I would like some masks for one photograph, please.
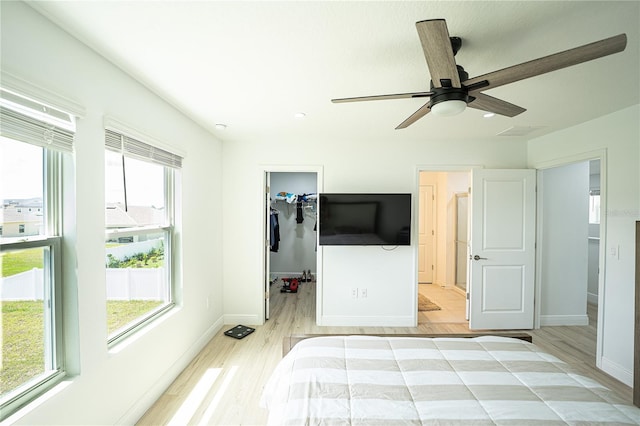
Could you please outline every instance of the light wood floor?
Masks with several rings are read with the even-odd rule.
[[[414,328],[390,327],[321,327],[315,325],[315,283],[302,283],[297,294],[280,293],[276,287],[272,288],[271,307],[271,319],[246,338],[238,340],[225,336],[223,332],[235,324],[225,327],[216,335],[139,421],[137,425],[191,424],[214,425],[266,424],[267,412],[258,405],[263,386],[281,356],[282,337],[292,334],[317,333],[327,334],[336,333],[397,333],[404,334],[417,333],[463,333],[469,331],[464,316],[464,307],[460,315],[456,313],[464,303],[464,297],[453,290],[444,290],[437,286],[421,288],[429,298],[444,309],[420,314],[419,326]],[[627,402],[632,403],[632,392],[630,388],[595,368],[595,345],[596,333],[595,320],[587,327],[546,327],[531,331],[534,343],[612,389]],[[595,318],[595,308],[591,307],[589,316]]]

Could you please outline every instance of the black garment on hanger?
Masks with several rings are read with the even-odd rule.
[[[277,211],[273,210],[272,209],[270,217],[270,245],[271,243],[270,250],[273,252],[278,252],[279,246],[280,237],[279,228],[279,222],[278,215]]]
[[[303,194],[302,196],[298,196],[298,200],[296,204],[297,208],[296,209],[297,216],[296,214],[296,223],[298,224],[302,223],[304,219],[303,214],[302,200],[304,196]]]

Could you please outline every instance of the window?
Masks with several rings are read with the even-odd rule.
[[[0,301],[2,308],[2,361],[0,369],[0,421],[61,380],[64,375],[62,316],[61,241],[60,176],[62,156],[73,149],[74,118],[70,115],[22,97],[0,88],[0,187],[0,259],[2,286]]]
[[[108,341],[112,344],[131,334],[149,321],[174,306],[174,281],[172,273],[173,253],[175,176],[181,164],[181,158],[170,153],[114,131],[106,130],[105,173],[105,215],[106,229],[105,250],[107,297],[106,305],[107,315]]]

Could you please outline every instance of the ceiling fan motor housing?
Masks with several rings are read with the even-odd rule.
[[[430,86],[432,94],[430,98],[429,106],[430,108],[441,102],[456,100],[462,101],[468,103],[475,98],[468,96],[468,89],[463,84],[461,88],[452,87],[451,79],[440,80],[441,87],[434,87],[433,81],[430,81]],[[461,65],[456,65],[459,77],[461,83],[469,79],[468,74]]]
[[[465,87],[457,88],[447,87],[438,88],[432,89],[433,93],[430,98],[429,105],[430,108],[439,103],[448,101],[457,100],[462,101],[468,104],[473,99],[468,95],[468,91]]]

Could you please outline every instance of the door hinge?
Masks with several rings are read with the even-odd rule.
[[[468,194],[471,194],[471,187],[468,187]]]
[[[431,233],[433,235],[435,235],[434,230],[432,230]]]
[[[269,298],[269,291],[265,291],[265,300],[268,300]]]
[[[470,295],[467,291],[466,295],[466,299],[469,300],[470,299]]]

